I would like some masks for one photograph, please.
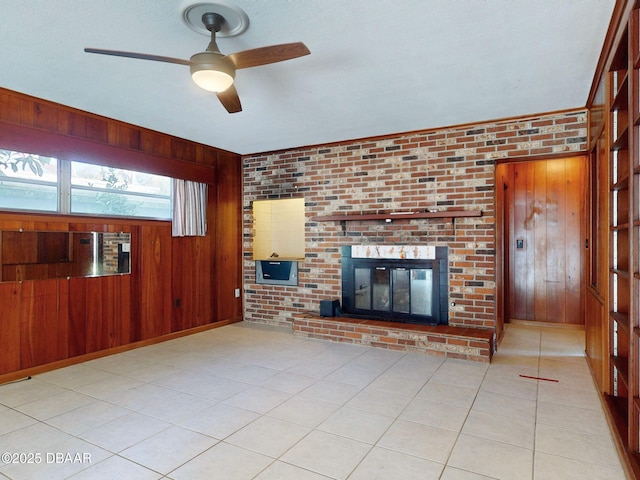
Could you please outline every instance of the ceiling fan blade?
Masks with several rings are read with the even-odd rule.
[[[191,66],[191,61],[177,58],[156,55],[132,52],[112,50],[89,48],[84,48],[85,53],[90,53],[131,58],[177,64]]]
[[[242,111],[241,103],[236,89],[234,85],[232,85],[224,91],[216,94],[218,98],[222,104],[229,113],[236,113]]]
[[[289,60],[310,54],[309,50],[302,42],[284,44],[262,47],[234,53],[226,56],[234,63],[237,69],[247,68]]]

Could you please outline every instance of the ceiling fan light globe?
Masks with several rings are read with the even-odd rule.
[[[212,70],[200,70],[192,73],[192,79],[200,88],[212,92],[217,93],[227,90],[233,83],[233,77],[224,72]]]
[[[217,93],[221,92],[229,88],[233,83],[235,75],[235,69],[229,60],[219,53],[215,52],[202,52],[191,57],[191,66],[190,68],[193,81],[201,88],[205,90]]]

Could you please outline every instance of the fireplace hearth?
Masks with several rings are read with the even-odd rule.
[[[344,246],[342,250],[342,306],[343,316],[355,318],[372,319],[430,325],[448,325],[448,247],[377,246]]]

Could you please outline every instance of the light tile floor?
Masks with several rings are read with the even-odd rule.
[[[0,479],[199,479],[314,480],[339,479],[544,480],[625,479],[583,353],[583,331],[510,325],[491,365],[364,347],[297,338],[287,329],[237,324],[57,370],[27,380],[0,386],[0,452],[11,454],[0,461]],[[558,380],[554,382],[524,378],[520,374]]]

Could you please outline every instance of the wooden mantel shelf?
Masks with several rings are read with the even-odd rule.
[[[481,217],[483,213],[479,210],[445,210],[436,212],[396,213],[359,214],[335,215],[312,217],[312,221],[324,222],[327,221],[341,221],[339,222],[356,221],[383,220],[389,222],[394,220],[407,219],[441,218],[450,219],[462,217]]]

